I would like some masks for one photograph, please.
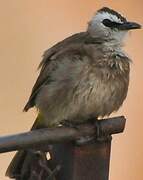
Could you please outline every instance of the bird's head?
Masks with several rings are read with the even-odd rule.
[[[116,41],[120,43],[129,30],[138,29],[142,28],[141,27],[141,25],[135,22],[131,22],[127,21],[127,19],[117,12],[109,8],[105,7],[103,7],[103,8],[97,11],[97,12],[89,23],[88,27],[88,31],[92,37],[99,38],[107,40],[111,40]]]

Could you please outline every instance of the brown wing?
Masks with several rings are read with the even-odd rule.
[[[52,57],[54,57],[62,51],[68,46],[72,44],[75,44],[84,42],[86,38],[89,35],[85,32],[81,32],[81,33],[76,34],[60,42],[51,48],[46,51],[45,52],[43,56],[43,60],[41,62],[39,66],[40,69],[41,67],[41,70],[36,82],[32,90],[32,92],[28,101],[24,108],[24,111],[28,111],[29,109],[35,105],[35,99],[38,93],[44,84],[49,83],[50,83],[49,75],[50,75],[51,70],[52,70],[50,66],[49,66],[51,61],[55,58]]]

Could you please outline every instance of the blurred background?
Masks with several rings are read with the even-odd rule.
[[[72,34],[85,30],[88,22],[96,10],[104,6],[110,7],[122,13],[129,19],[143,24],[143,0],[122,0],[118,1],[82,0],[40,0],[42,1],[34,0],[3,0],[5,1],[0,0],[0,126],[0,134],[1,136],[14,133],[17,133],[29,130],[36,116],[36,110],[32,109],[27,113],[23,113],[22,110],[30,94],[33,85],[37,77],[38,73],[36,69],[40,61],[43,51],[50,47],[57,42]],[[142,30],[138,30],[131,33],[127,39],[125,48],[127,52],[132,59],[130,85],[128,96],[123,106],[117,115],[125,115],[127,119],[125,134],[115,135],[113,139],[110,174],[110,180],[139,180],[143,179],[143,114],[143,34]],[[7,153],[5,154],[0,154],[0,180],[9,180],[5,175],[5,171],[14,153]]]

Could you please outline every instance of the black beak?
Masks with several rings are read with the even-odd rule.
[[[135,22],[125,22],[122,24],[119,25],[121,26],[117,27],[121,30],[128,30],[137,29],[141,29],[141,25]]]

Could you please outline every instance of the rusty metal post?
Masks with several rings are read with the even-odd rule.
[[[73,143],[69,143],[54,145],[54,146],[51,153],[53,166],[54,167],[57,165],[61,165],[61,169],[59,173],[57,175],[57,179],[60,180],[108,180],[109,172],[110,152],[111,144],[111,140],[112,138],[108,136],[108,138],[102,138],[102,140],[98,140],[94,143],[78,146]]]

